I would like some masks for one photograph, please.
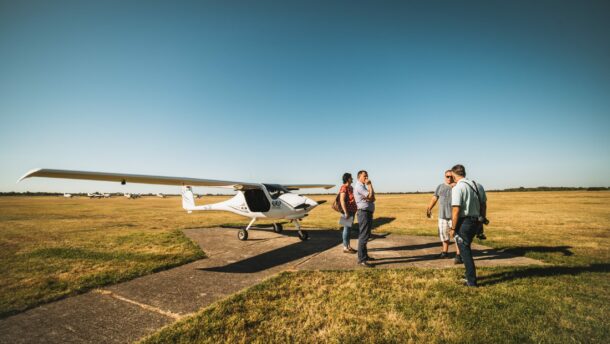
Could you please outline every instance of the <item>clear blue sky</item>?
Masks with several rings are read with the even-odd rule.
[[[28,169],[42,167],[271,182],[339,183],[342,172],[367,169],[379,191],[431,190],[441,181],[444,169],[462,162],[471,176],[489,189],[524,186],[610,186],[610,1],[298,1],[0,1],[0,191],[179,191],[174,188],[44,179],[15,183]]]

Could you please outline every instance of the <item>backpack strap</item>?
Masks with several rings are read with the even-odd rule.
[[[465,181],[463,182],[465,183],[474,191],[476,195],[479,202],[480,210],[480,212],[483,207],[480,195],[478,188],[478,187],[475,181],[474,180],[472,181],[475,186],[474,187]]]

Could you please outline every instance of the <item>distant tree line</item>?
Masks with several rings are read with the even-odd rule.
[[[498,189],[486,190],[488,192],[532,192],[555,191],[610,191],[610,187],[552,187],[542,186],[540,187],[533,187],[529,188],[523,187],[502,189]],[[378,192],[380,194],[429,194],[434,192],[432,191],[418,191],[414,192],[390,192],[386,193]]]
[[[529,188],[523,187],[503,189],[501,190],[489,190],[496,192],[519,192],[542,191],[606,191],[610,190],[610,187],[554,187],[540,186],[542,187]]]

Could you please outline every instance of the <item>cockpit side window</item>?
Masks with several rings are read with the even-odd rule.
[[[273,200],[277,199],[277,198],[288,191],[280,185],[264,184],[270,196]]]

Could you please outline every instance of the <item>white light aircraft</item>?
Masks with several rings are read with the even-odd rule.
[[[140,198],[141,196],[140,194],[134,193],[124,193],[124,197],[128,198],[129,199],[133,199]]]
[[[119,182],[123,185],[127,183],[135,183],[182,186],[182,206],[189,214],[193,211],[226,211],[250,218],[249,224],[238,231],[238,240],[247,240],[249,230],[255,221],[260,218],[281,219],[289,220],[295,224],[300,240],[308,240],[308,232],[302,230],[299,222],[313,209],[324,201],[317,202],[307,197],[289,192],[306,188],[319,188],[330,189],[335,185],[329,184],[283,184],[252,183],[204,179],[114,173],[45,169],[35,169],[25,174],[18,182],[24,179],[34,177],[59,178],[89,180]],[[236,190],[237,194],[229,200],[213,204],[195,206],[195,196],[192,190],[193,186],[226,188]],[[281,233],[283,229],[282,223],[273,223],[274,232]]]
[[[95,193],[87,193],[87,196],[90,198],[109,198],[110,196],[110,194],[104,194],[97,192],[93,192]]]

